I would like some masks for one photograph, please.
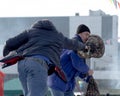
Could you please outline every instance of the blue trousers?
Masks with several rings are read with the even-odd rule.
[[[24,96],[46,96],[48,90],[47,83],[47,68],[43,65],[46,65],[46,63],[43,59],[37,58],[39,60],[37,61],[33,59],[35,58],[31,57],[27,57],[29,58],[25,58],[25,59],[18,62],[18,68],[19,78],[23,88],[23,92]]]

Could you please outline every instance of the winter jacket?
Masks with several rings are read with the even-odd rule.
[[[69,50],[63,50],[63,53],[61,54],[60,63],[61,66],[63,71],[64,71],[67,78],[67,83],[63,82],[64,81],[60,79],[56,74],[51,74],[53,75],[48,76],[48,86],[51,88],[65,92],[66,91],[73,91],[75,87],[75,77],[79,76],[81,78],[84,80],[86,80],[86,75],[84,74],[87,74],[89,70],[89,68],[85,61],[85,59],[78,56],[79,55],[75,52],[77,51]],[[82,42],[80,37],[78,35],[73,39],[76,39]]]
[[[16,50],[17,52],[21,52],[24,56],[28,56],[40,55],[44,56],[49,59],[52,63],[59,65],[60,59],[60,55],[62,48],[65,48],[79,50],[83,50],[85,47],[86,46],[79,42],[78,41],[69,39],[62,34],[63,33],[58,32],[52,22],[48,20],[39,20],[41,21],[37,21],[35,24],[34,23],[30,29],[24,31],[20,34],[14,37],[7,40],[3,50],[3,56],[5,56],[11,51]]]

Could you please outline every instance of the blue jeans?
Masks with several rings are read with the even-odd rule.
[[[39,62],[34,60],[34,58],[32,57],[27,57],[29,58],[25,58],[25,59],[20,61],[19,63],[18,61],[18,68],[19,78],[22,85],[23,89],[24,96],[46,96],[48,88],[47,87],[47,69],[44,65],[47,63],[42,59],[38,58],[36,59],[39,59]]]
[[[58,90],[52,89],[50,89],[51,91],[52,96],[74,96],[74,95],[73,91],[71,91],[63,92]]]

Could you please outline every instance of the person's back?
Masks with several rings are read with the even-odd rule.
[[[63,45],[63,39],[60,38],[63,38],[63,35],[56,30],[55,27],[51,25],[50,27],[49,23],[42,23],[41,21],[39,22],[38,22],[34,25],[32,27],[29,31],[28,29],[29,39],[29,40],[26,46],[29,47],[27,46],[31,46],[23,51],[25,54],[25,56],[38,55],[42,55],[44,56],[49,58],[47,59],[50,59],[54,64],[58,64],[59,62],[59,57],[58,57],[61,51],[62,46],[63,47],[62,43]]]

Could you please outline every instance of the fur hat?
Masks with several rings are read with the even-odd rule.
[[[82,24],[78,26],[76,34],[77,32],[77,34],[87,31],[90,33],[90,30],[86,25]]]

